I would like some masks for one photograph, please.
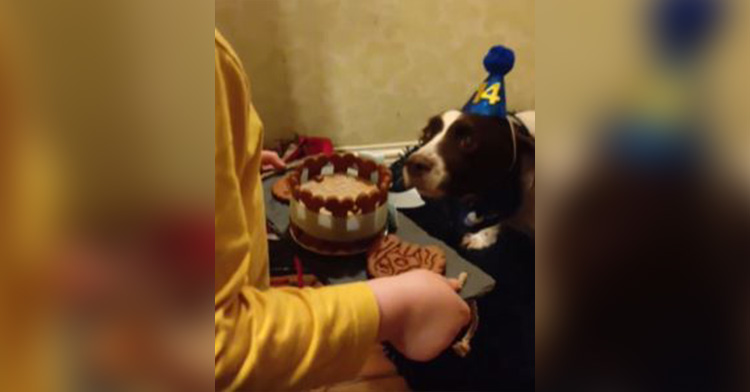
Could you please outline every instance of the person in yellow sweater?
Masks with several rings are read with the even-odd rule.
[[[260,176],[263,126],[250,100],[248,81],[238,57],[223,37],[215,30],[215,390],[294,390],[307,389],[352,378],[360,370],[371,347],[379,341],[388,341],[405,355],[416,360],[428,360],[436,356],[449,345],[469,319],[469,308],[456,293],[455,282],[428,271],[416,271],[401,276],[360,283],[315,289],[269,289],[268,261],[265,216]]]

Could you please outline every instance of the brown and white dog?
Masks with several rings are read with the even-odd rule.
[[[461,243],[468,249],[477,250],[487,248],[496,242],[502,225],[507,225],[534,238],[535,204],[535,112],[531,111],[510,115],[504,118],[479,116],[451,110],[430,119],[422,134],[421,147],[407,159],[403,174],[405,185],[410,188],[414,186],[422,196],[429,199],[440,199],[444,197],[452,197],[468,202],[484,198],[483,203],[498,211],[502,218],[501,223],[466,235]]]

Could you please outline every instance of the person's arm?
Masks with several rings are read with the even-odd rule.
[[[452,340],[469,318],[468,306],[458,297],[444,278],[427,271],[419,271],[396,277],[355,284],[317,289],[258,289],[258,273],[267,261],[267,255],[252,251],[252,233],[259,235],[262,223],[246,206],[262,210],[262,194],[258,174],[243,191],[240,170],[246,174],[257,174],[260,159],[251,154],[260,154],[260,146],[237,146],[238,140],[259,143],[260,123],[247,100],[246,86],[236,87],[245,81],[236,59],[217,49],[216,70],[215,231],[215,390],[266,390],[305,389],[353,378],[362,366],[374,343],[389,340],[408,357],[424,360],[437,356]],[[246,126],[248,134],[242,134],[236,126]],[[255,162],[246,169],[243,162]],[[240,152],[251,156],[237,157]],[[255,224],[249,224],[247,219],[254,219]]]
[[[231,306],[224,307],[217,313],[215,365],[216,385],[217,390],[296,390],[313,388],[321,385],[353,378],[362,366],[366,355],[377,341],[379,318],[377,303],[370,289],[364,284],[316,289],[274,289],[262,292],[246,285]]]
[[[389,341],[407,357],[416,360],[430,360],[446,349],[469,319],[469,307],[454,293],[455,283],[430,271],[416,270],[397,277],[378,279],[363,283],[313,289],[273,289],[262,291],[246,286],[230,305],[220,307],[216,314],[215,376],[217,390],[304,390],[354,378],[362,366],[373,345],[379,341]]]

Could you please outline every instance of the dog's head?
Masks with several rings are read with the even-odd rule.
[[[403,174],[406,187],[415,187],[422,196],[429,198],[440,198],[450,196],[461,198],[478,196],[511,187],[517,187],[525,172],[523,161],[530,157],[533,172],[534,139],[524,129],[524,124],[517,119],[479,116],[451,110],[430,119],[422,135],[422,146],[407,159]]]

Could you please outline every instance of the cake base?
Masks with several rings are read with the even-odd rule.
[[[383,232],[371,237],[356,241],[348,242],[337,242],[322,240],[311,236],[305,232],[293,223],[290,223],[289,230],[291,236],[294,241],[303,248],[309,251],[319,254],[329,256],[349,256],[361,254],[368,252],[374,243],[382,238],[386,234]]]

